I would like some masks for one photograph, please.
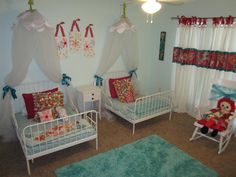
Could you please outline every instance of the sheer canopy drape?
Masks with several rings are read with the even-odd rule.
[[[208,24],[182,24],[181,22],[177,28],[173,58],[173,75],[173,87],[175,91],[175,110],[178,112],[186,112],[195,117],[196,106],[201,105],[207,105],[209,93],[212,81],[218,78],[232,80],[236,81],[236,66],[233,62],[236,64],[236,58],[235,54],[236,50],[236,24],[211,24],[209,21]]]
[[[7,76],[5,82],[8,87],[13,88],[20,84],[25,78],[28,71],[28,68],[33,58],[34,58],[42,71],[51,81],[58,83],[62,80],[62,75],[60,65],[58,58],[57,51],[54,39],[54,30],[47,23],[44,17],[36,10],[32,11],[27,11],[19,15],[13,27],[12,46],[12,67],[11,71]],[[11,102],[12,96],[10,91],[6,93],[6,94],[1,104],[0,127],[0,135],[4,137],[5,140],[11,140],[14,136],[14,132],[12,128],[11,122],[12,108]],[[69,94],[69,88],[67,89]]]
[[[118,59],[121,55],[121,57],[128,71],[136,69],[138,66],[138,44],[136,30],[134,26],[129,20],[127,17],[122,17],[114,24],[113,24],[109,31],[107,36],[107,40],[105,45],[103,54],[96,74],[100,76],[109,70]]]

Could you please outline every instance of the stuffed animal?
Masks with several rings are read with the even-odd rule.
[[[234,101],[228,98],[225,97],[218,100],[217,104],[217,108],[213,109],[212,109],[208,112],[204,114],[203,115],[203,119],[199,120],[198,123],[203,125],[202,129],[201,127],[201,132],[204,134],[208,133],[209,128],[213,129],[211,136],[214,137],[218,134],[219,131],[223,131],[227,128],[229,121],[230,115],[231,117],[235,110],[235,105]]]

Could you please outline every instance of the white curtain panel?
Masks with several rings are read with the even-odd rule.
[[[218,70],[202,68],[190,65],[173,64],[173,77],[172,86],[175,91],[174,107],[175,111],[187,113],[193,116],[196,116],[196,107],[200,105],[208,105],[208,98],[211,86],[214,79],[225,79],[232,80],[236,81],[236,73],[230,72],[218,71]],[[236,25],[234,24],[231,26],[221,25],[215,26],[209,25],[206,27],[200,27],[197,25],[178,25],[176,33],[175,47],[188,48],[194,48],[200,50],[216,50],[228,52],[236,52]]]
[[[134,69],[138,67],[138,44],[136,31],[134,26],[127,17],[122,17],[114,24],[113,24],[108,33],[107,37],[107,41],[105,45],[103,54],[96,74],[99,76],[101,76],[111,68],[121,55],[122,60],[123,60],[127,70],[129,71]]]
[[[54,30],[47,23],[43,16],[36,10],[32,11],[27,11],[19,15],[17,19],[16,23],[13,27],[12,48],[12,68],[11,72],[7,75],[5,83],[9,86],[13,88],[20,84],[25,78],[28,71],[28,68],[33,58],[34,58],[42,71],[51,81],[58,83],[60,82],[62,78],[61,69],[58,57],[57,52],[54,36]],[[13,128],[11,122],[11,116],[13,112],[11,102],[12,97],[9,91],[5,97],[2,101],[0,109],[1,109],[0,122],[0,136],[4,137],[6,141],[14,139],[14,133]],[[71,88],[67,88],[66,90],[69,99],[69,103],[74,105],[71,96],[72,92]]]

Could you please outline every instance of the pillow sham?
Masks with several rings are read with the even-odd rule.
[[[58,116],[56,109],[56,107],[60,106],[64,106],[64,94],[62,92],[58,91],[54,92],[42,93],[37,93],[33,94],[34,102],[34,108],[35,112],[38,112],[43,111],[47,109],[52,109],[52,113],[54,118],[57,118]]]
[[[53,116],[52,111],[51,109],[46,109],[46,110],[38,112],[37,113],[39,117],[40,121],[40,122],[44,122],[48,121],[53,120]]]
[[[36,94],[34,93],[24,93],[22,94],[24,101],[25,105],[27,114],[27,118],[29,119],[33,119],[35,117],[35,113],[36,113],[34,109],[34,101],[33,94]],[[52,89],[40,92],[37,93],[43,93],[54,92],[58,91],[58,88],[54,88]]]
[[[121,102],[125,103],[123,102],[131,103],[129,102],[134,102],[135,100],[135,98],[132,84],[130,79],[124,79],[122,80],[118,80],[114,81],[114,83],[113,84],[116,91],[117,96],[118,94],[118,98]]]
[[[113,83],[118,80],[131,80],[131,76],[125,76],[127,77],[113,78],[109,79],[109,89],[111,98],[118,98],[118,95],[117,94]]]

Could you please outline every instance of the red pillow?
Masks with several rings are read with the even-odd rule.
[[[26,93],[22,94],[22,95],[24,99],[26,109],[27,113],[27,115],[28,119],[31,119],[35,117],[34,101],[33,94],[34,93]],[[54,88],[54,89],[43,91],[42,93],[54,92],[58,91],[58,88]]]
[[[127,76],[125,77],[110,79],[109,80],[109,86],[110,94],[112,98],[118,98],[118,96],[117,96],[115,88],[113,84],[116,80],[131,79],[131,76]]]

